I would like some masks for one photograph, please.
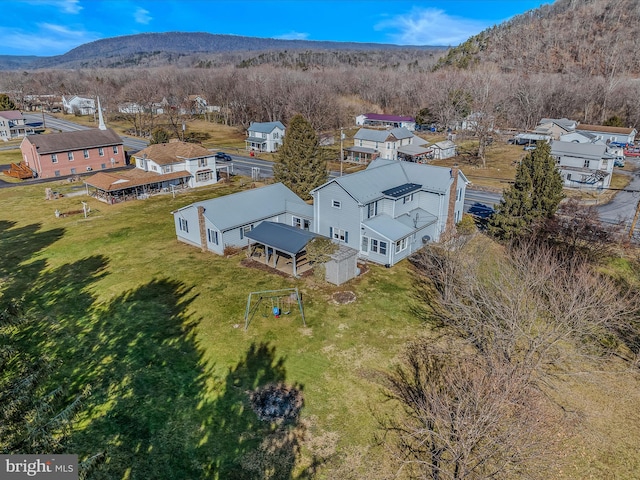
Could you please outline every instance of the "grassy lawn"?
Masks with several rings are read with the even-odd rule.
[[[63,383],[72,394],[84,385],[91,385],[93,393],[86,406],[86,414],[73,437],[73,451],[83,456],[106,449],[110,459],[96,478],[169,478],[200,478],[217,471],[217,478],[253,478],[248,472],[281,462],[286,450],[273,457],[264,442],[280,442],[270,425],[263,425],[249,409],[247,391],[269,382],[281,381],[301,387],[306,402],[295,432],[306,431],[298,473],[311,463],[312,457],[329,458],[329,471],[339,472],[361,468],[373,471],[383,452],[370,453],[375,425],[370,412],[381,399],[371,377],[373,370],[387,367],[405,342],[425,329],[411,314],[411,279],[405,264],[391,270],[375,267],[347,287],[358,295],[355,303],[340,306],[331,301],[331,293],[342,289],[280,277],[241,266],[244,253],[225,259],[177,242],[170,211],[194,201],[237,190],[237,186],[212,187],[173,198],[169,195],[112,206],[88,199],[92,215],[55,218],[54,211],[77,211],[86,197],[67,197],[45,202],[43,185],[0,190],[3,207],[0,217],[3,260],[0,286],[3,298],[21,298],[28,313],[39,320],[20,334],[33,352],[43,350],[63,362],[54,381]],[[242,327],[248,292],[286,288],[298,286],[303,296],[307,329],[295,310],[277,320],[265,310],[258,311],[247,333]],[[50,186],[62,192],[70,186],[62,183]],[[298,447],[289,444],[289,455]]]
[[[387,409],[374,378],[376,370],[388,368],[409,339],[432,333],[415,315],[415,281],[406,261],[390,269],[373,266],[363,275],[342,288],[319,284],[310,279],[293,280],[243,266],[244,252],[226,259],[177,242],[170,212],[192,202],[241,190],[240,182],[195,190],[110,206],[83,196],[44,201],[44,184],[0,189],[0,297],[22,299],[23,308],[35,321],[20,329],[16,339],[34,354],[45,352],[61,362],[52,383],[64,385],[70,395],[89,384],[93,390],[72,438],[71,452],[83,457],[105,450],[109,459],[93,479],[196,478],[238,479],[255,478],[303,478],[313,472],[314,461],[322,463],[319,478],[360,479],[388,478],[386,451],[374,444],[376,425],[372,412]],[[557,377],[549,392],[577,415],[574,431],[566,433],[566,462],[553,472],[553,478],[634,478],[640,467],[635,449],[640,440],[638,375],[620,371],[623,365],[611,364],[604,372],[586,371],[583,376]],[[302,389],[305,403],[299,420],[282,430],[259,420],[250,407],[248,391],[275,381]],[[302,292],[307,328],[296,311],[276,319],[270,313],[269,303],[257,312],[248,331],[243,331],[243,320],[248,292],[296,287]],[[357,301],[343,306],[332,302],[333,292],[353,290]],[[83,200],[92,208],[88,219],[78,214],[56,219],[53,211],[69,212],[81,209]],[[71,193],[78,185],[62,182],[45,185],[63,193]],[[477,251],[495,251],[481,242]]]

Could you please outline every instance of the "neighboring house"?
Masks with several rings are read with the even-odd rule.
[[[25,95],[24,100],[25,110],[30,111],[43,111],[56,113],[62,110],[62,100],[61,96],[50,94],[44,94],[42,95]]]
[[[196,144],[176,141],[172,142],[152,145],[134,154],[136,168],[146,172],[153,172],[157,174],[168,174],[178,172],[189,172],[188,187],[194,187],[215,184],[218,180],[218,170],[225,170],[229,174],[229,165],[223,165],[217,167],[215,155],[204,147]]]
[[[201,95],[189,95],[187,98],[189,109],[189,113],[194,114],[203,114],[208,111],[208,103],[206,99]]]
[[[462,218],[467,179],[458,169],[377,159],[363,171],[333,179],[312,191],[314,215],[313,232],[332,238],[337,243],[356,249],[360,257],[377,263],[390,266],[405,258],[429,241],[439,241],[444,233],[453,233],[457,222]]]
[[[85,173],[89,171],[121,167],[126,164],[122,138],[116,132],[110,129],[88,129],[77,131],[40,135],[31,135],[24,138],[20,146],[24,162],[38,177],[48,178]]]
[[[454,142],[450,140],[445,140],[443,141],[434,143],[431,147],[432,153],[434,159],[445,159],[450,158],[456,155],[456,146]]]
[[[262,152],[275,152],[282,145],[285,133],[285,127],[280,121],[274,122],[252,122],[248,129],[248,136],[245,141],[247,150]]]
[[[135,102],[126,102],[118,105],[118,112],[126,114],[139,114],[145,112],[145,107]]]
[[[408,116],[388,115],[382,114],[369,113],[356,116],[356,125],[363,126],[386,127],[396,128],[397,127],[403,127],[410,131],[415,131],[416,122],[415,124],[415,118]]]
[[[559,140],[563,142],[584,143],[592,143],[597,144],[606,145],[606,143],[596,135],[588,132],[575,131],[570,133],[564,134],[560,136]]]
[[[402,127],[399,127],[388,130],[377,130],[362,128],[354,135],[354,147],[345,149],[347,155],[346,160],[358,163],[368,163],[378,157],[385,159],[394,160],[398,160],[398,150],[402,147],[415,144],[414,141],[421,145],[423,141],[417,137],[407,129]],[[421,142],[417,142],[418,138]]]
[[[582,124],[578,125],[576,130],[581,133],[589,133],[594,135],[599,139],[603,140],[607,144],[612,142],[622,144],[633,144],[638,131],[634,128],[614,127],[597,125]]]
[[[553,141],[551,145],[551,155],[556,161],[565,186],[576,188],[609,188],[614,165],[614,157],[606,151],[606,145],[595,143],[584,143]]]
[[[565,118],[558,119],[548,118],[542,118],[532,133],[548,137],[554,140],[558,140],[560,136],[574,131],[578,125],[576,121]]]
[[[251,243],[246,234],[250,232],[263,221],[277,222],[305,230],[311,230],[313,214],[313,207],[302,200],[282,183],[271,185],[194,203],[173,212],[176,234],[179,241],[222,255],[226,246],[245,247]]]
[[[463,119],[460,125],[460,129],[470,131],[476,131],[480,130],[489,131],[493,131],[495,126],[495,117],[491,115],[488,115],[482,112],[473,112]]]
[[[606,152],[615,159],[620,161],[624,161],[624,148],[613,144],[606,144],[604,140],[595,134],[584,131],[577,131],[560,136],[560,141],[564,142],[583,143],[587,143],[601,145],[606,145]]]
[[[9,111],[0,111],[0,140],[6,141],[17,138],[24,137],[27,135],[34,133],[33,129],[27,126],[21,112],[14,110]]]
[[[96,107],[95,100],[91,98],[77,96],[73,95],[74,96],[62,96],[62,105],[64,110],[66,114],[87,115],[92,115],[96,113]]]

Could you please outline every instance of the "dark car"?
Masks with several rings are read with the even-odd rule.
[[[483,219],[487,219],[492,216],[496,212],[493,208],[482,203],[476,202],[469,208],[468,213],[472,215],[477,218]]]
[[[223,152],[218,152],[215,154],[215,158],[218,160],[228,161],[232,161],[232,157],[229,155]]]

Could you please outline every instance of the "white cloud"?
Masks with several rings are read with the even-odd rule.
[[[58,8],[64,13],[77,14],[84,8],[80,4],[80,0],[22,0],[23,3],[39,6],[52,6]]]
[[[134,18],[137,23],[144,24],[149,24],[152,19],[152,17],[148,14],[151,13],[147,10],[143,8],[137,8],[135,12],[134,13]]]
[[[88,32],[78,28],[69,28],[59,25],[47,23],[39,23],[35,29],[29,31],[13,28],[0,27],[0,37],[4,38],[3,44],[2,48],[6,54],[17,55],[30,55],[49,56],[63,54],[80,45],[98,39],[102,37],[94,32]]]
[[[273,37],[273,38],[287,40],[307,40],[309,36],[309,34],[308,33],[298,32],[293,31],[288,33]]]
[[[434,45],[455,46],[490,26],[472,19],[448,15],[444,10],[432,8],[414,8],[411,12],[393,17],[378,23],[374,28],[379,31],[389,31],[387,34],[391,42],[402,45]]]

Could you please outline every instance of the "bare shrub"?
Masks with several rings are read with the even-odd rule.
[[[543,405],[545,401],[531,383],[528,376],[510,365],[475,354],[465,354],[458,351],[436,349],[428,340],[420,340],[410,344],[397,367],[382,376],[387,398],[401,407],[403,415],[388,416],[382,420],[384,436],[383,442],[390,447],[402,470],[406,470],[410,478],[455,479],[506,478],[526,471],[532,460],[541,458],[550,444],[542,442],[541,434],[551,423]]]

